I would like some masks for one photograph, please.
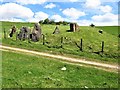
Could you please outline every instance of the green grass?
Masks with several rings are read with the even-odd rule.
[[[37,56],[30,56],[25,54],[21,54],[10,52],[4,52],[3,50],[2,55],[2,76],[3,74],[2,81],[2,88],[84,88],[85,86],[89,88],[118,88],[118,76],[116,73],[108,72],[100,70],[94,68],[90,68],[73,65],[70,65],[59,61],[55,59]],[[67,70],[65,71],[61,71],[62,66],[66,66]]]
[[[24,22],[26,23],[22,22],[2,22],[2,29],[6,29],[4,30],[9,31],[12,26],[14,25],[19,29],[23,26],[27,26],[31,27],[35,24],[33,23],[31,23],[27,22],[29,23]]]
[[[118,36],[118,28],[120,27],[116,26],[98,26],[100,27],[96,27],[102,29],[104,31],[116,36]]]
[[[28,43],[28,41],[16,41],[15,38],[15,34],[13,38],[9,38],[5,39],[2,38],[2,41],[3,45],[7,45],[17,47],[29,49],[39,51],[48,52],[56,54],[63,54],[61,55],[69,54],[72,58],[72,56],[79,57],[79,58],[84,57],[92,60],[97,59],[97,61],[103,61],[109,63],[118,63],[119,54],[118,53],[118,37],[107,32],[103,32],[103,34],[101,34],[97,31],[99,31],[99,27],[95,28],[84,26],[80,26],[78,32],[67,32],[65,31],[69,30],[69,26],[60,25],[59,28],[61,33],[59,34],[54,35],[52,34],[55,28],[55,25],[41,25],[43,34],[45,34],[46,38],[45,43],[46,41],[46,45],[42,45],[42,38],[39,42],[33,43],[35,42]],[[7,35],[9,32],[10,27],[11,29],[11,25],[16,25],[18,29],[19,28],[22,26],[28,26],[32,27],[33,25],[33,23],[17,23],[7,22],[3,22],[2,32],[5,27],[6,29]],[[78,47],[74,44],[74,41],[76,41],[79,45],[81,37],[83,40],[83,52],[80,51]],[[105,43],[104,49],[104,53],[102,54],[98,54],[94,53],[97,52],[101,51],[101,42],[104,41]],[[61,44],[60,42],[61,37],[67,37],[64,40],[63,48],[60,48]],[[115,31],[116,33],[116,28]]]

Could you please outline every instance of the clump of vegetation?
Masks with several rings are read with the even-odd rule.
[[[63,21],[56,22],[53,20],[51,20],[47,18],[48,19],[42,20],[40,20],[39,23],[42,24],[47,24],[58,25],[62,25],[60,24],[65,25],[71,24],[69,23],[71,22]]]
[[[89,25],[92,27],[95,27],[95,25],[93,24]]]

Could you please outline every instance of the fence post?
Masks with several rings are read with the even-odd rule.
[[[28,33],[28,43],[30,43],[30,33]]]
[[[43,45],[45,45],[45,35],[43,33]]]
[[[63,48],[63,38],[65,37],[61,37],[61,48]]]
[[[83,51],[83,45],[82,47],[83,43],[83,40],[81,38],[80,47],[80,51]]]
[[[102,41],[102,51],[101,51],[103,54],[104,50],[104,41]]]
[[[4,27],[4,39],[6,39],[6,32]]]
[[[16,31],[16,40],[17,42],[18,33]]]

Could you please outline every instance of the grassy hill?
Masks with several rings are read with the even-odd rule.
[[[3,54],[2,59],[3,59],[2,64],[2,88],[118,88],[118,77],[117,73],[109,72],[104,71],[93,68],[80,66],[72,65],[59,61],[55,59],[44,57],[28,55],[23,53],[7,52],[3,51],[2,54]],[[66,67],[66,71],[62,71],[61,68],[65,66]]]
[[[102,61],[108,63],[116,63],[118,62],[117,58],[119,57],[118,54],[118,37],[115,36],[110,33],[107,32],[110,32],[106,30],[108,30],[105,26],[104,28],[105,28],[102,35],[101,33],[100,35],[99,31],[101,28],[103,29],[103,27],[99,27],[94,28],[87,26],[81,26],[79,27],[79,31],[75,32],[67,32],[68,29],[69,31],[69,26],[67,25],[61,25],[59,26],[60,32],[60,34],[52,34],[55,28],[55,25],[41,25],[42,31],[42,32],[45,36],[45,45],[42,45],[42,37],[41,40],[38,42],[34,42],[28,43],[28,40],[24,41],[17,40],[16,42],[15,36],[16,38],[15,34],[13,38],[8,38],[6,39],[2,38],[2,42],[4,45],[8,45],[16,47],[24,48],[38,51],[42,51],[51,53],[58,54],[66,55],[73,57],[87,58],[90,60]],[[6,22],[2,22],[2,35],[3,33],[4,27],[6,31],[8,35],[9,34],[9,30],[11,27],[11,25],[17,25],[15,26],[19,29],[23,26],[33,27],[35,25],[32,23],[18,23]],[[75,43],[76,42],[79,46],[81,38],[82,40],[83,38],[83,52],[81,52]],[[100,53],[101,49],[101,44],[103,40],[105,44],[104,47],[104,54]],[[61,37],[64,37],[63,43],[63,47],[61,49]],[[110,31],[115,33],[117,33],[117,28],[115,27],[113,27],[114,31]],[[112,28],[111,26],[110,28]]]
[[[118,28],[120,27],[116,26],[100,26],[96,28],[99,28],[113,35],[118,36]]]

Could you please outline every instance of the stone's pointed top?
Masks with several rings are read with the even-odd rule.
[[[13,37],[14,32],[15,33],[17,29],[15,25],[14,25],[10,28],[12,29],[9,35],[11,37]]]
[[[38,23],[33,24],[36,25],[38,25]]]
[[[16,28],[16,26],[14,25],[11,27]]]
[[[32,40],[32,41],[36,42],[40,40],[39,39],[42,35],[42,31],[41,27],[39,23],[35,23],[34,26],[32,33],[32,38],[31,36]]]
[[[53,33],[53,34],[57,34],[60,33],[58,26],[57,25]]]
[[[34,30],[39,31],[41,31],[41,28],[39,23],[35,23],[34,26]]]
[[[40,26],[40,24],[38,23],[33,24],[36,26]]]
[[[58,25],[55,27],[58,28]]]

